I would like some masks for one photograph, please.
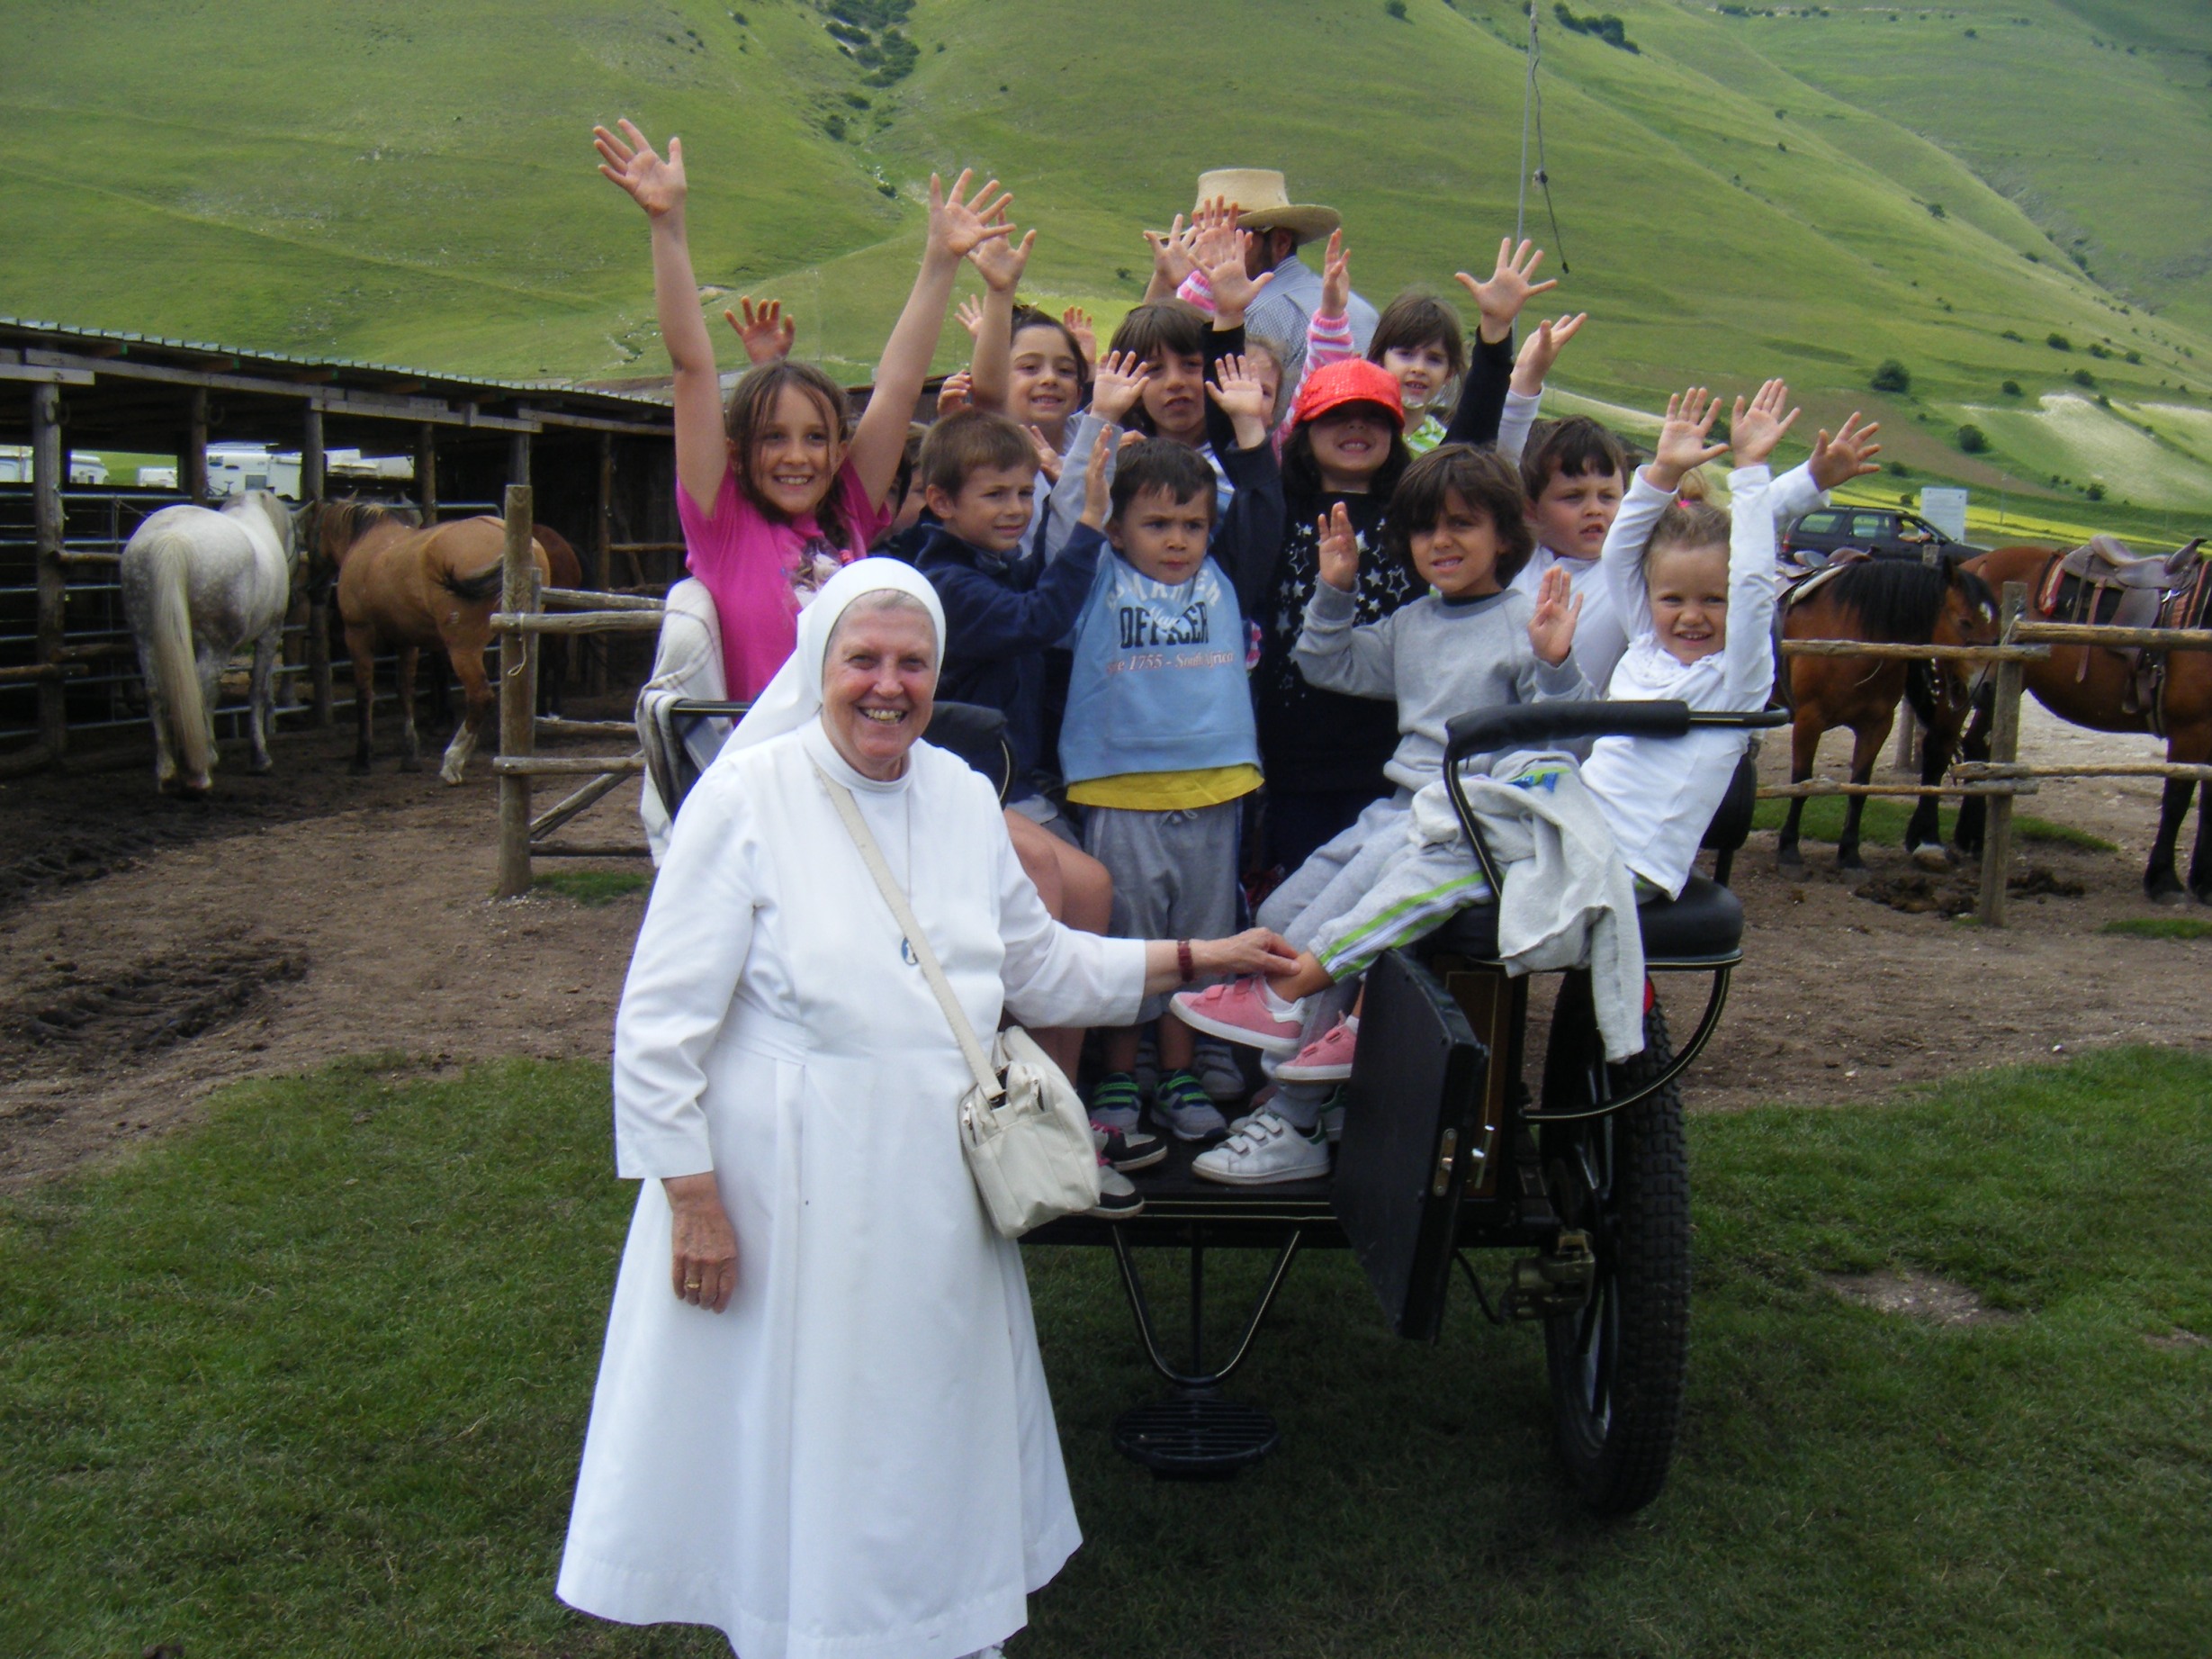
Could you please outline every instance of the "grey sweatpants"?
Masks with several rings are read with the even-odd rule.
[[[1117,937],[1146,939],[1217,939],[1236,932],[1242,801],[1234,800],[1203,807],[1159,811],[1091,807],[1084,809],[1084,850],[1109,870],[1114,885],[1112,931]],[[1169,992],[1144,999],[1136,1023],[1147,1023],[1165,1012]]]
[[[1258,921],[1280,933],[1294,948],[1310,951],[1338,984],[1364,971],[1380,953],[1432,933],[1456,911],[1489,899],[1488,884],[1463,843],[1425,846],[1413,837],[1410,796],[1405,790],[1371,806],[1351,827],[1317,852],[1263,904]]]

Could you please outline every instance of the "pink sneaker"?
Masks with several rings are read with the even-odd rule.
[[[1178,1019],[1198,1030],[1236,1044],[1255,1047],[1270,1054],[1286,1057],[1297,1053],[1301,1027],[1296,1005],[1275,1001],[1272,1007],[1258,976],[1248,976],[1191,992],[1178,993],[1172,998],[1171,1008]]]
[[[1275,1076],[1282,1081],[1292,1083],[1334,1082],[1348,1079],[1353,1070],[1358,1021],[1348,1015],[1277,1068]]]

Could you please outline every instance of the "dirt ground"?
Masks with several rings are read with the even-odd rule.
[[[644,902],[637,893],[594,907],[553,895],[492,902],[494,807],[488,766],[481,758],[463,788],[442,787],[434,771],[350,777],[344,733],[283,739],[274,777],[251,779],[229,757],[207,804],[158,798],[145,764],[0,781],[0,1189],[68,1168],[185,1123],[210,1089],[243,1077],[297,1072],[344,1055],[389,1054],[437,1068],[490,1056],[593,1057],[607,1052],[613,1008]],[[2044,843],[2022,844],[2015,872],[2040,871],[2058,891],[2017,899],[2004,933],[1853,897],[1866,876],[1838,877],[1830,847],[1809,842],[1807,873],[1789,880],[1776,870],[1771,834],[1755,835],[1736,866],[1749,916],[1746,956],[1722,1029],[1688,1083],[1693,1105],[1719,1110],[1772,1099],[1844,1104],[1877,1097],[1898,1083],[2126,1041],[2205,1046],[2212,944],[2104,934],[2108,921],[2151,914],[2138,879],[2156,817],[2157,784],[2141,780],[2051,783],[2022,810],[2118,843],[2118,854]],[[2157,744],[2064,728],[2031,706],[2024,722],[2023,757],[2154,758]],[[579,838],[624,842],[635,836],[634,785],[578,822]],[[1874,877],[1913,875],[1898,848],[1868,845]],[[1848,735],[1837,732],[1823,749],[1824,771],[1841,770]],[[1768,741],[1762,770],[1784,771],[1785,745]]]

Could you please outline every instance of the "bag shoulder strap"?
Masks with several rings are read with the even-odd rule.
[[[877,844],[860,813],[850,789],[827,775],[817,763],[814,769],[901,929],[953,1031],[979,1088],[994,1104],[1005,1092],[966,1014],[956,996],[925,933],[913,912],[907,897],[892,875]]]

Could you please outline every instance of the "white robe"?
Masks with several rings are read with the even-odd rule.
[[[1026,1593],[1049,1580],[1079,1542],[1018,1249],[991,1230],[962,1158],[955,1106],[971,1079],[942,1014],[810,764],[811,758],[851,789],[977,1031],[994,1031],[1003,1006],[1039,1026],[1132,1023],[1145,977],[1143,943],[1073,933],[1050,921],[1012,852],[991,788],[958,758],[918,742],[902,780],[878,784],[850,771],[812,722],[800,731],[719,756],[685,803],[641,933],[616,1023],[615,1090],[618,1172],[644,1181],[621,1267],[557,1591],[573,1607],[623,1622],[691,1621],[723,1628],[742,1659],[949,1659],[1001,1641],[1026,1622]],[[738,1237],[737,1292],[722,1315],[685,1305],[670,1291],[670,1213],[659,1178],[712,1168]]]

